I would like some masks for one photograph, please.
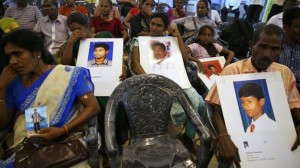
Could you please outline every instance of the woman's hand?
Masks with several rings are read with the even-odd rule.
[[[180,37],[181,39],[181,34],[179,32],[177,27],[176,26],[172,26],[170,29],[170,33],[171,33],[173,37]]]
[[[73,31],[68,40],[68,42],[74,44],[77,40],[86,38],[87,37],[86,33],[78,29],[77,29]]]
[[[48,127],[50,128],[45,128],[40,130],[37,135],[33,135],[30,137],[42,138],[48,141],[52,141],[66,134],[66,133],[63,127],[59,128],[55,127]]]
[[[197,64],[199,72],[201,73],[201,72],[205,74],[206,73],[206,69],[205,66],[200,62],[202,61],[197,61]]]
[[[17,76],[17,72],[14,69],[10,63],[9,65],[8,65],[4,68],[0,77],[1,85],[5,86],[5,87]]]

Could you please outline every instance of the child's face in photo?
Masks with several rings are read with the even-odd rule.
[[[100,59],[98,58],[102,58],[105,57],[108,52],[109,51],[107,51],[102,47],[98,47],[94,49],[94,57]]]
[[[153,52],[155,59],[162,59],[166,56],[166,52],[162,47],[158,46],[154,46],[153,48]]]
[[[256,97],[250,96],[248,97],[240,97],[240,99],[242,106],[244,110],[247,114],[250,117],[254,120],[258,119],[263,113],[263,107],[265,103],[265,99],[263,98],[262,97],[259,101]]]
[[[210,29],[204,29],[204,31],[200,33],[199,37],[200,41],[204,44],[208,44],[211,43],[213,36],[213,34]]]

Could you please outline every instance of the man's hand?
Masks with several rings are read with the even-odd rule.
[[[300,126],[299,124],[296,128],[297,137],[295,142],[291,149],[293,151],[297,149],[300,144]]]
[[[236,167],[240,168],[240,159],[238,151],[238,149],[234,144],[230,138],[230,136],[223,136],[219,138],[218,141],[216,148],[216,157],[218,160],[219,161],[225,162],[231,164],[233,161],[236,166]]]

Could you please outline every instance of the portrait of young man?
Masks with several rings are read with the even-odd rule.
[[[167,50],[166,44],[165,44],[162,42],[156,41],[151,44],[151,48],[153,55],[151,59],[152,59],[151,64],[152,69],[158,70],[161,69],[173,69],[174,65],[174,61],[171,56],[169,52]]]
[[[91,51],[90,49],[90,54],[89,56],[90,58],[92,54],[92,59],[89,59],[88,63],[88,67],[108,66],[110,66],[112,65],[112,61],[108,58],[109,53],[110,55],[111,48],[110,50],[110,45],[107,43],[102,42],[100,43],[94,43],[93,50]]]
[[[246,133],[250,133],[268,131],[277,129],[275,119],[272,108],[270,104],[270,100],[269,97],[268,92],[266,92],[267,87],[263,89],[263,86],[253,81],[248,82],[244,83],[238,88],[236,87],[237,100],[239,105],[241,115],[245,130]],[[272,119],[269,117],[271,115]]]

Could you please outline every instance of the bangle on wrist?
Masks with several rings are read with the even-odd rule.
[[[214,138],[213,137],[212,144],[213,146],[216,145],[221,137],[229,136],[229,137],[231,136],[227,133],[222,133],[224,134],[220,134]]]
[[[64,130],[66,135],[69,135],[69,131],[66,125],[63,125]]]
[[[0,99],[0,102],[6,102],[6,100],[4,99]]]

